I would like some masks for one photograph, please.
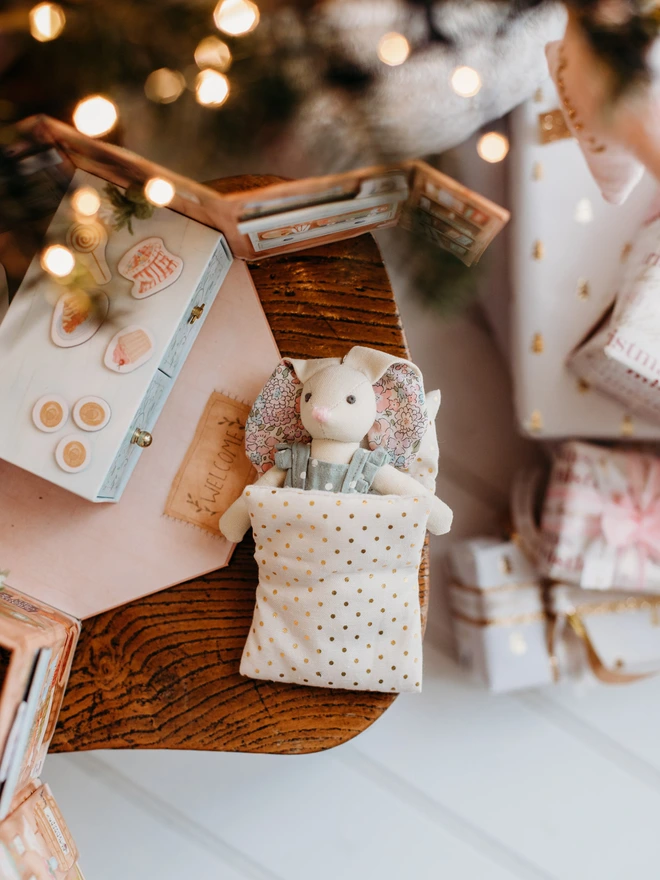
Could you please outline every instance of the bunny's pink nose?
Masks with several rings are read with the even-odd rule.
[[[326,423],[329,419],[330,415],[330,408],[323,406],[321,407],[312,407],[312,415],[318,422],[322,424]]]

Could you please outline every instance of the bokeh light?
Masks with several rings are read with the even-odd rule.
[[[258,6],[250,0],[222,0],[216,5],[213,16],[215,24],[219,30],[229,35],[236,36],[243,35],[253,30],[258,24],[260,15]]]
[[[93,216],[99,211],[101,203],[100,197],[97,191],[91,187],[81,187],[72,195],[72,207],[76,213],[85,216]]]
[[[383,36],[378,45],[378,58],[384,63],[390,66],[397,66],[405,62],[410,53],[410,46],[407,39],[401,34],[395,32],[391,32]]]
[[[482,159],[490,163],[496,163],[502,161],[507,155],[509,151],[509,141],[505,136],[497,132],[492,131],[482,135],[477,144],[477,152]]]
[[[217,37],[213,36],[209,36],[201,40],[197,46],[194,53],[194,58],[197,65],[200,69],[209,68],[213,68],[223,72],[230,68],[232,57],[231,52],[227,44]]]
[[[453,89],[456,94],[462,97],[474,97],[480,90],[482,85],[480,76],[478,72],[469,66],[460,66],[455,69],[451,77],[451,84]]]
[[[73,115],[74,126],[82,133],[92,137],[99,137],[110,131],[116,123],[118,118],[118,112],[114,103],[109,99],[100,95],[94,95],[80,101],[75,108]]]
[[[61,6],[55,3],[43,2],[35,6],[30,10],[29,17],[29,26],[32,37],[40,42],[45,42],[56,39],[60,35],[64,28],[66,21],[65,13]]]
[[[51,245],[44,250],[41,256],[41,264],[44,270],[53,276],[62,278],[70,274],[75,265],[75,260],[71,251],[67,248],[61,245]]]
[[[198,75],[196,81],[196,97],[198,102],[203,105],[217,107],[223,104],[227,99],[229,92],[229,82],[226,76],[219,72],[212,69],[204,69]]]
[[[155,177],[149,179],[146,183],[144,189],[146,198],[153,204],[161,207],[169,204],[172,200],[175,193],[175,189],[171,182],[161,177]]]
[[[185,78],[181,72],[167,68],[160,68],[152,72],[146,79],[144,88],[146,96],[152,101],[160,103],[170,103],[176,100],[181,95],[185,88]]]

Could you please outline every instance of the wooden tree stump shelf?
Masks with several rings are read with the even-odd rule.
[[[251,534],[238,546],[229,566],[201,579],[173,587],[85,621],[58,727],[52,744],[53,752],[116,748],[156,748],[301,754],[327,749],[347,741],[373,723],[395,699],[393,695],[296,686],[247,679],[239,675],[239,660],[252,618],[257,571]],[[349,240],[250,264],[250,272],[281,353],[295,357],[329,357],[343,355],[352,345],[361,344],[384,349],[406,358],[409,354],[394,296],[375,241],[369,234]],[[217,181],[210,184],[222,192],[272,183],[276,178],[250,177]],[[425,547],[419,580],[422,614],[425,621],[428,596],[428,551]]]

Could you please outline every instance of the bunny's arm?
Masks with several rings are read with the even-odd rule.
[[[373,487],[379,494],[408,495],[420,496],[428,500],[431,506],[431,513],[428,520],[427,527],[432,534],[441,535],[449,532],[452,522],[453,514],[450,508],[442,501],[426,489],[415,479],[397,470],[390,465],[385,465],[378,471],[373,483]]]
[[[238,543],[242,540],[250,525],[250,518],[245,499],[242,493],[222,516],[219,521],[219,527],[224,537],[233,543]],[[286,475],[286,471],[277,467],[273,467],[267,471],[256,481],[255,485],[275,486],[279,488],[283,486]]]

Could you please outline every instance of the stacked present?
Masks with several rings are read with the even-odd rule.
[[[459,661],[495,692],[542,686],[587,672],[605,683],[626,683],[660,670],[660,459],[652,454],[570,441],[558,448],[543,499],[540,526],[536,526],[531,505],[537,482],[524,476],[514,492],[514,519],[519,529],[513,542],[477,538],[455,546],[451,552],[452,583],[450,596]]]
[[[572,48],[566,41],[547,47],[551,78],[512,118],[513,181],[512,295],[508,310],[510,335],[503,330],[501,302],[488,305],[497,335],[511,340],[510,351],[519,429],[533,440],[562,441],[549,447],[553,461],[544,491],[538,491],[537,481],[523,476],[513,490],[514,542],[482,539],[463,543],[451,551],[451,602],[459,660],[495,692],[545,685],[583,672],[607,683],[626,683],[660,671],[660,461],[651,442],[660,439],[660,209],[656,184],[642,174],[641,165],[589,131],[579,116]]]
[[[77,861],[77,850],[48,786],[41,783],[39,777],[58,718],[81,626],[77,619],[9,587],[0,576],[0,803],[0,876],[5,880],[23,880],[46,877],[58,880],[75,880],[82,877]]]

